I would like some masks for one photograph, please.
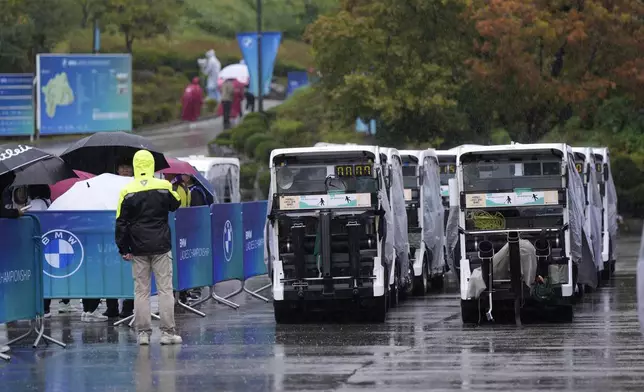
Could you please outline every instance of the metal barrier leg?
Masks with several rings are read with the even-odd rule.
[[[117,326],[127,322],[129,321],[128,326],[131,328],[134,322],[134,315],[131,315],[114,323],[113,326]],[[157,315],[153,313],[151,313],[152,318],[157,319],[155,320],[160,320],[160,316]]]
[[[27,338],[33,333],[37,333],[37,337],[33,344],[33,348],[37,348],[42,338],[47,342],[50,342],[58,345],[62,348],[66,348],[66,344],[55,339],[49,336],[44,333],[44,323],[42,318],[39,315],[36,319],[30,322],[30,327],[28,332],[10,341],[5,345],[9,346],[19,342]],[[5,355],[0,358],[9,360],[11,358]]]
[[[134,317],[134,315],[132,315],[118,321],[113,324],[113,326],[117,326],[124,323],[131,321],[133,321]],[[130,325],[131,327],[131,324]]]
[[[212,299],[212,295],[214,292],[214,288],[211,286],[209,286],[207,287],[209,291],[208,295],[204,297],[202,295],[202,298],[191,303],[190,305],[194,307],[194,306],[198,306]]]
[[[259,294],[259,293],[268,289],[272,286],[272,283],[266,284],[268,285],[263,286],[256,290],[251,290],[247,288],[246,287],[246,282],[244,282],[243,287],[243,291],[249,294],[254,297],[264,301],[266,302],[270,302],[271,301],[267,298]]]
[[[63,348],[66,348],[66,344],[63,343],[45,334],[44,333],[44,324],[41,318],[37,322],[40,326],[40,327],[39,331],[37,328],[38,336],[36,340],[33,345],[34,349],[35,348],[37,347],[39,343],[41,338],[42,338],[47,342],[53,343]]]
[[[177,302],[179,306],[193,313],[202,317],[206,317],[206,314],[190,306],[179,301]]]
[[[240,307],[240,305],[228,300],[228,299],[220,297],[216,294],[215,294],[213,289],[213,291],[211,295],[212,299],[219,303],[230,307],[236,310]],[[241,288],[238,292],[231,294],[233,295],[229,294],[228,296],[239,294],[240,291],[241,293]]]
[[[10,347],[8,346],[0,346],[0,359],[2,359],[6,361],[10,361],[11,357],[10,356],[5,354],[6,353],[10,351]]]

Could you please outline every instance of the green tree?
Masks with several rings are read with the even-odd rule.
[[[447,135],[455,141],[469,131],[467,115],[459,109],[458,97],[466,80],[463,62],[468,54],[470,30],[460,17],[465,7],[458,1],[441,1],[409,0],[403,4],[395,0],[344,0],[341,11],[335,15],[321,17],[309,28],[307,36],[313,47],[317,64],[322,76],[321,84],[333,103],[350,119],[357,117],[379,119],[378,136],[381,142],[397,146],[426,142],[440,144]]]
[[[487,111],[495,114],[501,127],[507,129],[514,140],[526,142],[538,141],[553,128],[564,123],[575,114],[584,117],[594,112],[596,108],[609,94],[640,94],[644,85],[644,60],[642,56],[644,32],[644,6],[639,0],[610,0],[560,1],[526,0],[471,0],[467,13],[468,19],[474,24],[479,36],[474,42],[475,53],[468,61],[472,83],[491,98],[482,101]]]
[[[5,72],[21,72],[34,71],[36,54],[50,52],[54,45],[68,33],[71,26],[75,26],[78,19],[78,8],[73,0],[7,0],[3,2],[0,14],[0,69]]]
[[[136,39],[145,38],[150,38],[162,34],[168,34],[171,26],[179,20],[182,1],[178,0],[105,0],[106,11],[104,16],[107,23],[116,26],[118,30],[124,35],[125,43],[125,48],[128,53],[132,53],[133,44]]]

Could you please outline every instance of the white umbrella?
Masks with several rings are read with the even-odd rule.
[[[55,200],[47,210],[51,211],[80,210],[116,210],[121,190],[129,183],[133,181],[133,177],[126,177],[105,173],[87,180],[76,182],[70,189]]]
[[[234,64],[227,66],[220,71],[219,76],[219,84],[223,83],[227,79],[235,79],[244,84],[248,84],[249,78],[249,73],[247,65],[243,63]]]

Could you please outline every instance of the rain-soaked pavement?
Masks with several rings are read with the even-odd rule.
[[[635,272],[639,238],[632,237],[620,240],[617,277],[609,285],[588,296],[577,308],[573,324],[535,324],[518,328],[513,325],[466,327],[461,325],[459,303],[453,287],[444,293],[410,300],[391,312],[385,324],[317,324],[278,326],[274,323],[271,305],[249,298],[237,297],[242,306],[236,311],[215,304],[205,305],[206,318],[184,313],[176,316],[184,343],[181,347],[160,347],[157,335],[149,348],[136,346],[135,334],[126,327],[113,327],[102,324],[81,324],[79,315],[57,315],[47,322],[49,333],[69,344],[66,349],[52,346],[33,349],[26,344],[13,349],[11,363],[0,363],[0,391],[16,392],[25,391],[69,392],[82,391],[192,392],[205,391],[464,391],[644,391],[644,343],[640,334],[636,311]],[[26,329],[24,323],[8,326],[7,333],[12,338]],[[0,329],[0,342],[5,339]]]

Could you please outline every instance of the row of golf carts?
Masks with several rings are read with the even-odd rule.
[[[270,159],[271,180],[266,231],[266,259],[272,284],[275,318],[278,323],[290,322],[311,311],[336,309],[360,314],[366,319],[383,323],[389,309],[410,295],[423,295],[433,289],[442,289],[446,273],[451,270],[459,279],[462,316],[464,323],[477,323],[484,319],[494,321],[494,315],[513,315],[518,324],[525,310],[534,309],[546,316],[555,314],[567,320],[572,319],[572,303],[588,289],[595,289],[614,269],[617,222],[617,199],[611,174],[608,150],[604,148],[572,148],[564,144],[519,144],[488,146],[464,145],[447,151],[409,150],[357,145],[332,145],[320,143],[314,147],[273,150]]]

